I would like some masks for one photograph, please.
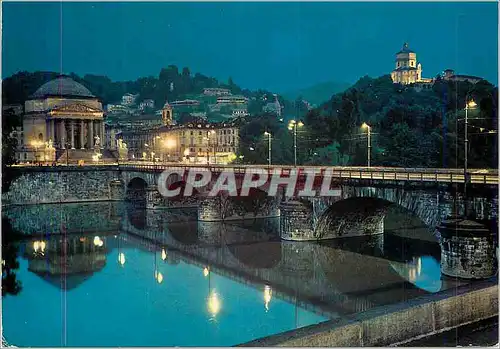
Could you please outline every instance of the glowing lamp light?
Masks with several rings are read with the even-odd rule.
[[[167,258],[167,254],[165,250],[166,249],[162,249],[161,256],[161,258],[164,262]]]
[[[268,132],[266,131],[265,130],[264,135],[268,136],[269,134],[269,136],[272,135]]]
[[[299,121],[297,125],[299,126],[297,127],[301,127],[305,125],[304,124],[302,121]]]
[[[370,127],[366,122],[362,124],[361,127],[364,128],[369,129]]]
[[[189,149],[190,148],[187,148],[185,149],[183,154],[185,155],[183,156],[188,156],[190,152]]]
[[[218,295],[214,290],[208,298],[208,300],[207,304],[208,310],[212,317],[215,317],[220,311],[221,307],[221,303],[218,297]]]
[[[40,250],[43,252],[45,251],[46,243],[43,241],[41,241],[39,245],[40,246]]]
[[[209,275],[209,270],[206,266],[203,270],[203,274],[205,278],[206,277]]]
[[[124,253],[119,253],[118,260],[118,262],[122,265],[124,265],[126,261],[126,259]]]
[[[475,101],[473,100],[469,100],[471,101],[467,102],[467,108],[470,109],[475,109],[473,108],[477,107],[477,105]]]
[[[175,139],[166,139],[164,142],[164,146],[168,148],[174,148],[176,145],[177,144]]]
[[[39,241],[35,241],[33,244],[33,248],[35,252],[37,252],[39,248]]]
[[[101,247],[103,246],[103,242],[102,240],[99,236],[95,236],[93,242],[95,246]]]

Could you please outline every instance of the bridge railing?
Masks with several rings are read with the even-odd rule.
[[[427,182],[450,183],[464,183],[464,169],[426,168],[369,167],[320,166],[298,166],[298,167],[283,165],[205,165],[170,163],[165,164],[137,162],[128,161],[112,164],[95,164],[82,166],[86,169],[93,168],[116,168],[130,170],[161,172],[167,169],[177,169],[185,170],[189,169],[200,170],[210,170],[211,172],[232,171],[238,174],[243,174],[247,169],[251,169],[256,172],[261,173],[273,173],[277,172],[284,176],[289,175],[294,170],[298,171],[299,176],[303,175],[309,170],[315,170],[319,175],[324,175],[327,169],[330,170],[333,178],[348,179],[394,181],[412,181]],[[498,185],[499,183],[498,169],[468,169],[467,173],[468,179],[468,183]],[[57,166],[53,167],[37,166],[22,166],[21,168],[36,170],[42,168],[58,170],[75,170],[83,167],[81,166]]]
[[[276,171],[282,175],[289,175],[294,170],[298,171],[299,176],[304,175],[309,170],[316,170],[318,174],[323,175],[326,173],[326,169],[331,170],[332,178],[372,180],[403,181],[438,182],[445,183],[464,183],[464,169],[415,168],[362,167],[342,167],[334,166],[330,167],[320,166],[302,166],[298,167],[274,165],[269,166],[247,165],[212,165],[206,166],[182,164],[124,164],[119,167],[134,170],[162,171],[166,169],[175,169],[210,170],[211,172],[232,171],[235,173],[243,174],[248,168],[259,173],[272,173]],[[499,181],[498,170],[488,169],[469,169],[467,173],[469,183],[478,184],[489,184],[498,185]]]

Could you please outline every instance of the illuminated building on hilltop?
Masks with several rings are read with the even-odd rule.
[[[431,79],[422,78],[422,67],[421,63],[418,63],[415,51],[410,50],[407,43],[405,43],[400,51],[396,53],[395,68],[391,73],[391,77],[394,83],[408,84],[419,83],[428,83],[433,81]]]

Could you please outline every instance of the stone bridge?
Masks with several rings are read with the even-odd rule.
[[[383,171],[381,180],[376,172],[370,172],[368,177],[361,171],[357,179],[351,172],[347,178],[340,170],[337,176],[332,176],[330,189],[334,189],[329,196],[300,196],[300,191],[305,188],[306,177],[301,175],[292,196],[285,196],[286,186],[277,187],[277,195],[268,196],[270,185],[269,181],[260,187],[251,190],[249,197],[231,196],[224,192],[214,197],[208,197],[207,192],[211,190],[216,182],[216,177],[202,190],[194,190],[191,196],[182,196],[186,186],[186,174],[172,175],[167,179],[167,186],[172,189],[181,188],[181,194],[172,198],[165,198],[158,192],[158,181],[164,167],[126,166],[67,167],[47,168],[41,167],[19,168],[19,175],[12,183],[8,192],[3,194],[4,203],[18,204],[66,202],[115,201],[127,200],[151,209],[177,208],[197,208],[197,219],[204,222],[239,220],[269,217],[280,217],[280,237],[286,240],[314,240],[350,236],[380,234],[384,229],[384,218],[387,212],[396,208],[411,212],[433,231],[442,220],[453,212],[454,204],[459,212],[464,203],[458,192],[454,172],[450,176],[451,182],[446,182],[442,174],[436,174],[435,180],[426,180],[425,173],[408,173],[404,178],[396,173],[391,177]],[[478,219],[492,219],[496,218],[497,186],[485,177],[482,183],[477,179],[471,186],[470,204]],[[235,170],[237,191],[241,190],[243,175]],[[311,189],[319,191],[322,183],[320,175],[312,184]],[[183,166],[173,168],[183,170]]]

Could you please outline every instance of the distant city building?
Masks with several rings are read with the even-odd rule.
[[[402,50],[396,53],[395,69],[391,72],[391,77],[394,83],[410,84],[421,82],[425,83],[433,81],[430,79],[422,78],[422,67],[421,63],[418,63],[416,54],[414,51],[410,50],[406,42],[403,46]]]
[[[24,111],[23,105],[21,104],[4,104],[6,105],[2,105],[2,111],[5,112],[10,110],[14,115],[21,116]]]
[[[204,88],[203,94],[205,95],[212,96],[220,96],[231,95],[231,93],[229,89],[219,88]]]
[[[133,114],[134,112],[135,111],[127,106],[119,104],[108,104],[106,107],[106,109],[107,113],[114,114]]]
[[[150,99],[144,99],[139,105],[139,110],[145,110],[146,108],[153,109],[155,105],[154,100]]]
[[[177,100],[169,103],[172,108],[189,106],[191,107],[195,107],[200,105],[200,102],[197,100],[185,99],[187,100]]]
[[[238,104],[242,105],[243,104],[247,104],[249,100],[247,97],[239,95],[230,95],[226,96],[221,96],[217,98],[217,104],[224,105]]]
[[[278,97],[275,93],[274,96],[274,101],[266,104],[263,108],[263,111],[266,112],[270,113],[274,113],[279,117],[281,117],[282,113],[282,107],[280,103],[279,102]]]
[[[138,96],[137,94],[135,95],[128,93],[127,93],[122,96],[122,105],[129,106],[134,104]]]
[[[139,131],[135,130],[126,131],[122,132],[123,141],[128,145],[129,153],[135,159],[175,162],[180,162],[196,164],[226,164],[236,159],[236,154],[238,150],[239,140],[239,128],[237,124],[229,122],[225,123],[216,123],[199,122],[180,125],[163,126],[152,129]]]
[[[454,70],[450,69],[447,69],[443,72],[442,77],[444,80],[455,81],[459,81],[464,82],[462,81],[467,81],[473,84],[475,84],[480,81],[484,79],[483,78],[475,76],[465,75],[461,75],[455,74]]]
[[[250,115],[249,114],[246,109],[236,109],[232,111],[232,117],[244,117],[248,115]]]

